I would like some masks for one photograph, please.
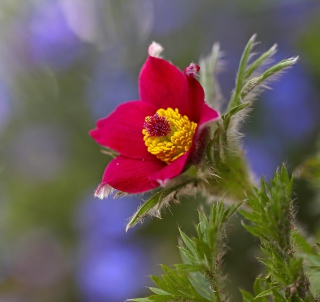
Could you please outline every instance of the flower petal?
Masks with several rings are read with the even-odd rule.
[[[193,121],[197,122],[200,116],[200,109],[204,101],[204,97],[203,90],[200,84],[194,79],[192,77],[186,76],[176,67],[174,65],[163,59],[153,57],[149,56],[144,65],[141,71],[139,81],[140,96],[142,101],[152,104],[159,109],[160,108],[166,109],[170,107],[174,109],[177,108],[182,115],[186,115]]]
[[[200,163],[204,155],[205,149],[210,138],[210,132],[208,128],[207,129],[208,124],[213,122],[219,119],[220,118],[220,114],[215,110],[210,107],[206,104],[203,104],[201,112],[201,117],[193,139],[193,143],[191,149],[190,148],[191,156],[191,162],[196,165]]]
[[[121,155],[111,161],[107,167],[105,171],[103,176],[102,183],[105,183],[118,190],[124,192],[133,194],[136,193],[141,193],[150,190],[160,185],[150,181],[148,177],[151,174],[155,173],[163,168],[165,164],[158,160],[153,160],[153,161],[128,158]]]
[[[133,158],[148,159],[152,159],[155,157],[148,152],[144,142],[142,132],[144,122],[146,116],[154,115],[157,109],[153,106],[145,102],[137,101],[132,101],[118,106],[116,110],[107,117],[102,119],[97,122],[97,128],[89,133],[98,143],[114,150],[125,156]]]
[[[200,83],[191,75],[186,75],[186,77],[188,85],[188,96],[189,108],[191,109],[187,116],[189,117],[189,119],[197,123],[199,123],[202,113],[204,102],[204,91]]]
[[[173,162],[171,164],[167,165],[162,169],[161,170],[149,175],[149,178],[152,183],[160,185],[165,185],[167,181],[177,176],[182,173],[183,170],[187,163],[190,152],[190,150]]]
[[[202,106],[201,112],[201,116],[199,122],[198,121],[198,126],[197,133],[199,133],[210,123],[216,121],[220,119],[220,113],[217,111],[213,109],[206,104],[204,103]]]

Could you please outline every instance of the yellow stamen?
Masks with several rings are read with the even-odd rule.
[[[145,119],[145,124],[142,132],[144,141],[150,153],[155,155],[159,159],[169,164],[187,152],[191,147],[193,138],[197,125],[197,123],[190,121],[188,117],[180,114],[178,109],[166,108],[168,109],[159,109],[154,116],[147,116]],[[165,131],[168,123],[170,127],[169,131]]]

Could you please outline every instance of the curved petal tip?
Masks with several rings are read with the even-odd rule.
[[[106,198],[116,190],[106,183],[100,183],[98,187],[97,188],[94,193],[94,197],[96,197],[102,200],[102,199]]]

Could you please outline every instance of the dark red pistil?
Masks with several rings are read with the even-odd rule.
[[[149,136],[155,136],[159,137],[160,136],[164,136],[168,135],[171,131],[170,125],[169,122],[166,117],[158,115],[158,113],[155,114],[155,115],[147,117],[144,123],[143,127],[147,132]]]

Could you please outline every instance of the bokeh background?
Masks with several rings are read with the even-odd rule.
[[[190,235],[197,220],[196,210],[200,204],[191,199],[172,206],[160,220],[146,219],[144,223],[125,234],[126,219],[132,215],[142,199],[136,198],[98,200],[93,198],[93,193],[110,158],[100,152],[101,148],[88,136],[88,131],[94,128],[96,120],[107,115],[120,103],[139,98],[137,83],[140,68],[146,58],[148,45],[153,41],[161,43],[165,49],[164,56],[182,69],[210,52],[213,42],[219,42],[224,53],[224,69],[219,75],[223,96],[227,101],[234,85],[234,79],[242,51],[248,39],[256,32],[261,43],[256,46],[257,52],[265,51],[275,43],[279,45],[276,61],[299,54],[300,62],[270,86],[274,89],[265,91],[258,100],[244,128],[244,144],[250,164],[257,177],[270,177],[283,161],[292,172],[307,156],[315,152],[320,122],[320,0],[153,0],[0,0],[0,302],[73,302],[119,302],[149,293],[145,286],[151,285],[148,274],[160,274],[159,263],[170,265],[179,261],[177,246],[178,240],[177,225]],[[225,258],[225,270],[228,275],[228,289],[234,297],[233,301],[240,301],[238,287],[250,290],[252,281],[261,268],[253,256],[257,254],[257,243],[242,229],[238,218],[234,222],[229,249]],[[295,186],[298,221],[309,235],[316,233],[319,226],[320,202],[314,199],[315,193],[307,183],[297,180]]]

